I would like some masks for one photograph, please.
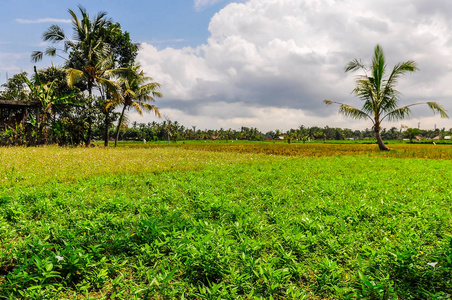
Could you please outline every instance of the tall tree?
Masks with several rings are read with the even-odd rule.
[[[374,55],[370,66],[366,66],[359,60],[355,59],[349,62],[345,68],[345,72],[361,70],[365,73],[356,77],[356,87],[352,92],[364,102],[361,109],[356,108],[347,104],[340,103],[329,100],[323,100],[327,105],[338,104],[340,113],[355,119],[369,119],[373,125],[373,130],[380,150],[390,150],[383,142],[380,133],[382,121],[386,119],[393,121],[404,119],[411,115],[411,106],[425,104],[434,112],[438,112],[443,117],[448,117],[443,107],[435,102],[425,102],[412,104],[398,108],[400,93],[395,88],[398,79],[407,73],[418,70],[415,62],[410,60],[396,64],[387,77],[386,60],[382,48],[377,44],[374,50]]]
[[[113,54],[114,64],[115,62],[115,68],[131,68],[135,63],[135,59],[138,53],[139,48],[139,44],[132,43],[129,33],[126,31],[123,32],[119,23],[111,24],[107,34],[106,41],[110,46],[111,53]]]
[[[124,119],[125,111],[131,108],[137,111],[139,115],[143,115],[143,111],[154,112],[156,116],[161,117],[158,106],[150,103],[155,103],[155,97],[162,97],[162,94],[156,90],[160,87],[160,84],[156,82],[152,82],[153,78],[145,76],[144,72],[140,70],[140,66],[138,65],[132,67],[131,72],[120,78],[119,77],[119,82],[121,94],[116,97],[114,102],[110,102],[107,106],[123,107],[118,122],[115,138],[115,148],[119,137],[119,130]]]

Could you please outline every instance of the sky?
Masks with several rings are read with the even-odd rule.
[[[112,20],[121,24],[122,29],[129,32],[133,42],[140,43],[141,47],[137,59],[146,74],[162,85],[160,92],[165,96],[156,102],[165,117],[189,127],[195,126],[200,129],[255,127],[264,132],[279,129],[283,131],[301,126],[338,127],[356,129],[372,128],[369,121],[353,120],[338,114],[338,106],[326,106],[322,100],[327,99],[360,107],[363,103],[352,94],[356,74],[343,72],[347,62],[355,58],[369,64],[376,43],[381,46],[387,58],[388,70],[401,61],[414,60],[420,70],[400,78],[397,87],[401,94],[400,105],[429,101],[436,101],[452,114],[452,2],[440,0],[242,0],[153,0],[119,1],[94,0],[88,1],[47,1],[1,0],[0,18],[0,84],[13,75],[22,71],[32,72],[34,64],[29,59],[33,50],[45,50],[47,45],[41,39],[42,34],[51,24],[59,24],[70,37],[71,31],[69,9],[76,11],[81,4],[92,17],[100,11],[106,11]],[[410,119],[382,124],[386,128],[406,126],[424,129],[452,128],[452,119],[442,119],[424,106],[416,106]],[[140,116],[130,110],[129,115],[131,120],[145,123],[159,120],[152,114]],[[39,68],[45,68],[51,64],[62,65],[63,59],[46,58],[35,65]]]

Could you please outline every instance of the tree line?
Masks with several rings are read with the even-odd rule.
[[[368,128],[361,130],[355,130],[344,128],[337,128],[326,126],[322,128],[317,126],[308,127],[301,125],[300,127],[291,129],[286,131],[276,130],[264,132],[252,127],[242,127],[239,129],[197,129],[195,125],[187,127],[181,124],[177,121],[172,121],[167,119],[161,122],[152,122],[144,123],[132,122],[129,126],[121,128],[119,134],[119,140],[134,141],[153,142],[164,141],[172,143],[180,141],[191,140],[217,140],[221,141],[237,140],[260,141],[268,140],[273,141],[296,142],[343,140],[376,141],[374,131]],[[452,136],[452,127],[448,131],[444,128],[431,130],[422,130],[415,128],[400,128],[392,127],[389,129],[383,128],[381,131],[381,136],[383,140],[393,140],[414,139],[418,137],[422,139],[432,139],[436,137],[445,138],[443,137]],[[101,127],[96,127],[94,131],[94,138],[98,140],[102,140],[103,132]]]

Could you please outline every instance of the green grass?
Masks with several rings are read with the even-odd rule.
[[[445,299],[452,294],[452,260],[451,161],[380,156],[371,149],[357,151],[358,155],[342,155],[333,144],[325,157],[269,155],[234,149],[188,150],[181,147],[148,146],[111,149],[56,148],[0,148],[0,299],[232,299]],[[414,148],[413,152],[425,154],[427,150]],[[249,149],[260,149],[252,143]]]

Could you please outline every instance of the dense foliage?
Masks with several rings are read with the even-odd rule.
[[[126,103],[128,108],[138,101],[142,107],[149,109],[151,105],[145,102],[154,99],[147,94],[162,96],[157,90],[159,84],[154,82],[148,83],[149,78],[145,75],[134,62],[138,51],[138,46],[131,41],[128,32],[123,32],[120,25],[107,18],[104,11],[91,18],[83,7],[79,6],[79,17],[74,10],[69,10],[71,17],[73,33],[70,39],[58,25],[52,25],[43,33],[43,40],[52,43],[44,52],[35,50],[32,54],[32,61],[38,61],[45,55],[64,57],[65,61],[61,68],[51,67],[41,70],[30,79],[24,74],[10,78],[7,83],[2,86],[6,89],[0,94],[5,100],[38,101],[42,104],[41,115],[19,121],[0,123],[6,130],[0,132],[0,144],[29,145],[47,143],[69,144],[76,145],[83,143],[89,147],[92,139],[93,127],[103,128],[105,145],[108,145],[109,130],[117,119],[116,108]],[[141,85],[148,88],[131,95],[122,83],[127,78],[133,78],[134,74],[141,74]],[[10,115],[11,107],[5,114]],[[123,121],[125,112],[120,114]],[[63,105],[61,99],[67,99]],[[154,105],[154,110],[158,111],[158,107]],[[56,45],[62,45],[60,50]]]
[[[360,130],[356,130],[328,127],[321,128],[316,126],[308,127],[303,126],[283,132],[280,130],[271,131],[264,133],[253,127],[242,127],[238,130],[230,129],[219,129],[215,130],[209,129],[196,129],[196,127],[186,127],[176,121],[166,120],[162,122],[155,122],[143,123],[133,122],[127,126],[120,127],[119,136],[119,140],[146,140],[147,142],[158,141],[169,141],[174,142],[186,140],[239,140],[258,141],[269,140],[291,142],[326,141],[326,142],[351,140],[375,142],[375,136],[373,130],[368,129]],[[421,130],[410,128],[404,129],[393,127],[389,129],[383,128],[381,132],[381,137],[385,140],[401,140],[419,137],[419,142],[428,142],[432,143],[432,138],[437,138],[436,143],[445,142],[443,137],[452,136],[452,128],[446,130],[445,128],[432,130]],[[99,127],[94,130],[94,137],[99,140],[103,135],[103,130]],[[114,134],[112,128],[110,134]],[[415,134],[411,134],[414,130]]]

